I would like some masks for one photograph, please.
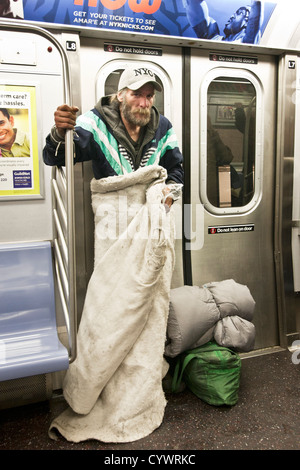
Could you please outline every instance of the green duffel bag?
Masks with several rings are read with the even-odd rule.
[[[191,391],[199,398],[209,404],[217,406],[226,405],[232,406],[236,404],[238,400],[239,385],[240,381],[241,359],[237,353],[212,341],[197,348],[186,351],[178,357],[175,367],[172,383],[172,391],[177,392],[182,380]]]

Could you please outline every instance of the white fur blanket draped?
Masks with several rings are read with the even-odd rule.
[[[105,442],[130,442],[146,436],[159,426],[163,419],[166,402],[162,386],[162,379],[169,367],[163,357],[169,307],[170,284],[174,265],[174,234],[173,211],[166,213],[162,200],[162,192],[167,174],[161,166],[144,167],[130,174],[91,181],[92,201],[95,218],[95,266],[87,291],[83,313],[78,334],[78,356],[67,372],[63,386],[64,395],[70,407],[52,422],[49,432],[50,437],[56,438],[55,427],[68,441],[77,442],[89,439],[95,439]]]

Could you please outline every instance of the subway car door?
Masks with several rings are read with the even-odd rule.
[[[279,344],[274,257],[274,218],[275,172],[276,84],[277,70],[275,57],[259,56],[248,57],[244,54],[216,53],[194,50],[191,56],[191,170],[189,174],[191,191],[191,233],[194,237],[189,245],[191,264],[192,284],[201,286],[207,282],[233,279],[238,283],[247,285],[256,303],[253,321],[256,328],[255,349],[268,348]]]
[[[151,68],[155,73],[163,89],[163,92],[156,92],[155,103],[161,114],[165,115],[173,124],[181,148],[182,84],[182,67],[180,49],[170,47],[154,48],[150,46],[144,47],[125,44],[107,43],[104,40],[82,37],[80,41],[81,83],[82,113],[91,109],[102,96],[116,92],[120,75],[128,63],[135,64],[139,67],[143,66]],[[83,163],[84,218],[85,222],[82,237],[85,240],[86,254],[87,278],[92,274],[94,258],[93,251],[94,223],[90,200],[90,181],[93,177],[90,162]],[[177,236],[176,265],[173,278],[173,286],[182,285],[181,246],[181,208],[177,206],[176,213],[177,219],[176,226]],[[77,231],[77,237],[81,239],[81,235]]]

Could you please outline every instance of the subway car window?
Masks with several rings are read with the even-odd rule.
[[[124,69],[118,69],[109,74],[105,82],[105,95],[108,95],[116,93],[120,76],[123,70]],[[162,92],[156,92],[154,105],[157,107],[158,111],[162,114],[164,114],[164,95],[163,91]],[[163,84],[159,77],[157,76],[156,75],[156,79],[161,86],[163,90]]]
[[[210,82],[207,91],[207,120],[206,179],[207,199],[211,205],[218,208],[237,207],[245,206],[252,200],[255,190],[255,166],[256,90],[251,81],[240,77],[236,78],[225,76],[218,76]]]

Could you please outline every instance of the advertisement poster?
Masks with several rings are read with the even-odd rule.
[[[36,91],[34,86],[23,86],[4,84],[0,84],[0,197],[17,196],[40,195],[39,170],[38,146],[37,127],[36,104]]]
[[[259,44],[261,38],[276,6],[275,2],[247,0],[178,0],[8,0],[1,2],[0,15],[7,18],[22,18],[29,21],[72,26],[77,29],[90,28],[159,35],[233,42]]]

